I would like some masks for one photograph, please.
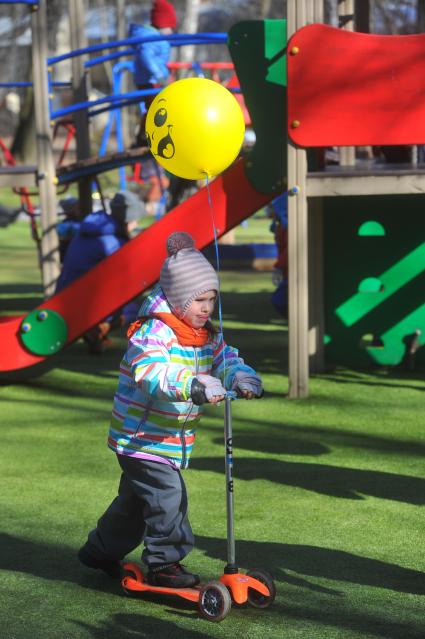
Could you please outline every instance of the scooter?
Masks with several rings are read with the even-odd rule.
[[[209,621],[218,622],[224,619],[230,611],[233,602],[239,605],[247,603],[255,608],[262,609],[268,608],[273,602],[276,596],[276,589],[272,577],[266,572],[262,570],[254,570],[244,574],[239,572],[235,557],[234,511],[233,476],[233,455],[231,402],[238,398],[235,392],[229,391],[225,398],[225,466],[226,488],[227,536],[227,564],[224,569],[224,573],[219,579],[191,588],[170,588],[154,586],[148,584],[138,564],[132,563],[123,564],[124,574],[121,584],[127,594],[135,592],[147,592],[162,595],[172,595],[196,603],[200,617]],[[199,404],[206,402],[203,387],[198,390],[201,396]]]

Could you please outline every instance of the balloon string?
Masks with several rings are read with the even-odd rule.
[[[207,174],[206,176],[207,196],[213,231],[216,259],[219,286],[219,290],[217,292],[218,312],[219,320],[219,334],[224,346],[224,338],[223,325],[222,310],[221,289],[220,266],[220,262],[218,242],[217,231],[215,221],[214,209],[211,196],[209,179]],[[226,369],[225,353],[223,348],[223,379],[225,379]]]

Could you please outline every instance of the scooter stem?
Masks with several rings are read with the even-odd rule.
[[[231,407],[232,396],[225,396],[225,418],[224,422],[225,454],[226,497],[227,515],[227,565],[223,571],[227,574],[233,574],[239,572],[235,560],[235,546],[234,523],[234,509],[233,486],[233,443]]]

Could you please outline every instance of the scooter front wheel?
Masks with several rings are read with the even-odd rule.
[[[248,576],[264,584],[268,589],[270,594],[267,596],[257,591],[253,588],[248,588],[248,603],[253,607],[263,609],[269,607],[275,599],[276,595],[276,588],[273,579],[270,574],[262,570],[253,570],[247,573]]]
[[[230,594],[227,588],[220,582],[216,581],[212,581],[201,587],[199,595],[198,606],[199,613],[202,618],[211,621],[218,622],[225,618],[231,609],[232,602]]]

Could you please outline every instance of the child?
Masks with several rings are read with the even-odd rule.
[[[62,270],[56,285],[56,292],[59,292],[127,243],[130,239],[144,213],[144,207],[137,195],[129,191],[119,191],[112,199],[110,203],[110,214],[103,210],[91,213],[84,218],[70,243],[65,256]],[[108,336],[111,328],[128,320],[133,321],[138,308],[134,309],[134,304],[130,303],[89,330],[83,337],[91,354],[101,354],[110,343]]]
[[[134,45],[134,83],[139,90],[146,90],[161,87],[166,83],[169,75],[168,65],[171,49],[170,43],[166,40],[144,42]],[[147,38],[160,35],[170,35],[176,29],[177,21],[175,10],[172,4],[166,0],[154,0],[151,11],[151,24],[140,25],[132,22],[129,27],[129,37]],[[146,113],[155,97],[155,95],[144,96],[145,111],[141,118],[136,142],[137,146],[147,146],[145,129]]]
[[[80,211],[79,200],[75,197],[69,197],[59,201],[64,214],[64,218],[61,222],[57,224],[57,232],[59,240],[60,263],[63,264],[66,252],[74,236],[78,233],[81,223],[83,217]]]
[[[129,331],[129,344],[121,364],[117,390],[115,395],[108,444],[116,454],[122,471],[118,495],[89,534],[87,542],[79,551],[79,559],[86,566],[101,569],[111,576],[120,576],[120,561],[143,541],[144,545],[142,559],[148,567],[147,580],[151,585],[169,587],[190,587],[199,583],[199,577],[190,572],[179,563],[194,547],[194,538],[189,521],[186,489],[180,470],[187,468],[195,437],[196,426],[200,418],[200,407],[196,405],[200,382],[204,388],[207,401],[214,404],[223,399],[227,389],[234,389],[248,399],[262,395],[261,381],[253,369],[245,364],[235,349],[226,345],[214,329],[210,320],[219,287],[218,277],[212,266],[194,246],[193,238],[186,233],[176,232],[169,237],[167,243],[168,257],[162,266],[159,285],[154,288],[141,307],[140,318]]]

